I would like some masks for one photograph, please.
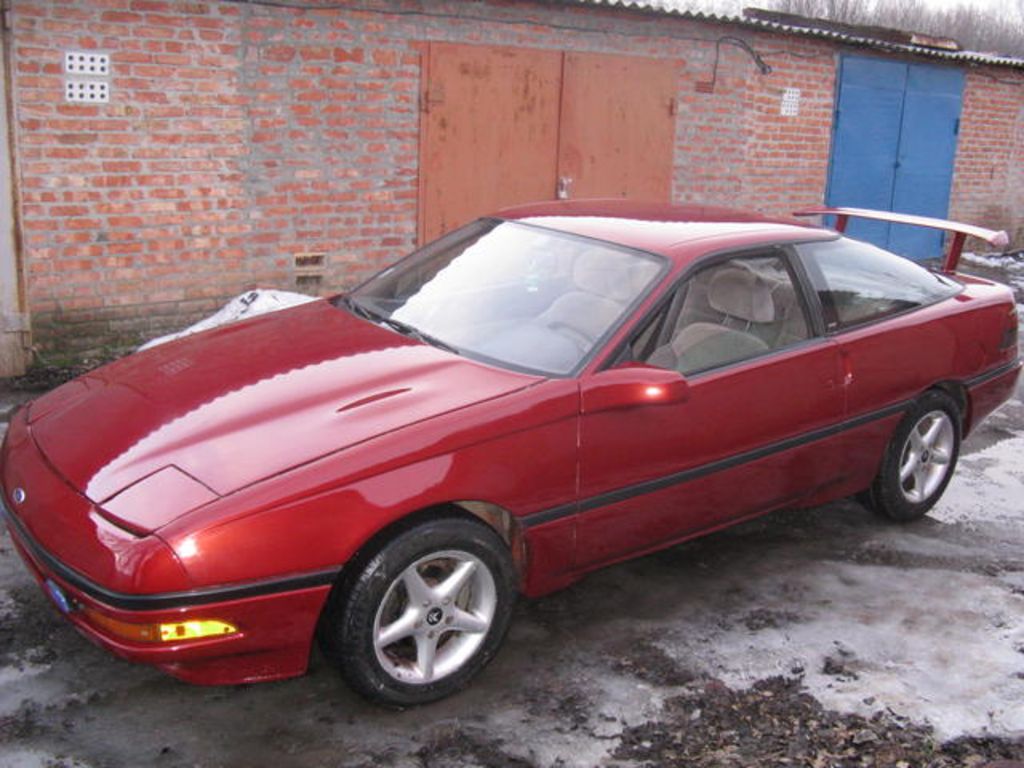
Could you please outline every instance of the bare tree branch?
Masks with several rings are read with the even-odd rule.
[[[938,37],[952,38],[969,50],[998,52],[1007,55],[1024,56],[1024,0],[1016,0],[1002,12],[983,10],[975,6],[960,5],[950,10],[928,8],[921,0],[879,0],[873,4],[854,0],[767,0],[770,9],[807,17],[859,25],[870,25],[923,33]]]

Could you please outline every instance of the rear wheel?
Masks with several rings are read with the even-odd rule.
[[[904,416],[887,447],[880,471],[868,492],[869,504],[879,513],[895,521],[907,522],[921,518],[940,498],[952,476],[958,458],[961,436],[961,415],[955,401],[943,391],[933,390],[922,395]]]
[[[333,598],[325,616],[325,652],[335,660],[350,686],[374,701],[393,706],[409,706],[433,701],[459,690],[495,655],[507,629],[515,594],[514,571],[507,548],[498,535],[481,523],[459,519],[444,519],[425,522],[396,536],[365,564],[346,592]]]

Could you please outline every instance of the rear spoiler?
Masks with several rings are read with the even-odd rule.
[[[979,238],[997,248],[1004,248],[1010,243],[1006,231],[998,231],[952,221],[922,216],[850,207],[818,207],[804,209],[794,212],[793,216],[836,215],[836,232],[844,232],[850,217],[877,220],[900,224],[914,225],[943,230],[954,233],[950,249],[942,264],[942,270],[949,273],[956,269],[962,252],[965,240],[968,235]]]

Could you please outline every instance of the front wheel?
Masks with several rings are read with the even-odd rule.
[[[507,630],[515,595],[514,571],[507,547],[497,534],[479,522],[457,519],[427,521],[396,536],[365,564],[344,595],[332,600],[325,617],[326,649],[353,688],[376,702],[394,706],[410,706],[440,699],[462,688],[495,654]]]
[[[881,468],[870,489],[868,496],[871,506],[882,515],[898,522],[908,522],[921,518],[938,501],[952,476],[958,457],[961,438],[961,415],[955,401],[944,392],[934,390],[926,393],[915,402],[898,426],[886,450]]]

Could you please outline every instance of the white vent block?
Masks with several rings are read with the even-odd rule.
[[[110,72],[110,54],[88,51],[67,51],[64,56],[64,65],[65,73],[98,76],[108,76]]]
[[[787,88],[783,91],[780,106],[780,115],[787,117],[794,117],[799,115],[800,109],[801,90],[797,88]]]
[[[86,80],[68,79],[65,83],[65,101],[70,102],[101,103],[109,103],[110,93],[110,87],[107,81],[99,80]]]

